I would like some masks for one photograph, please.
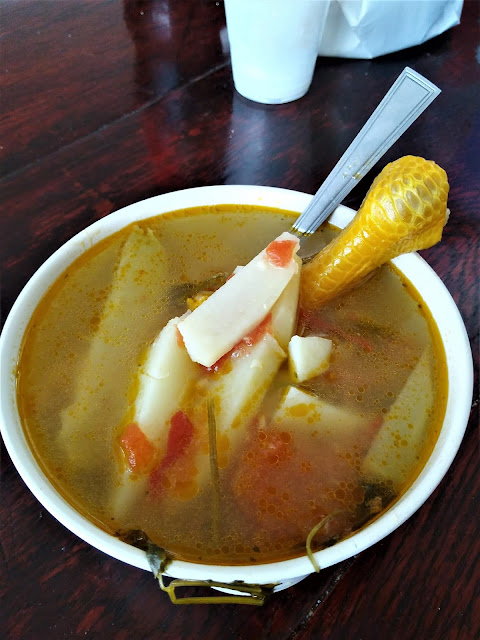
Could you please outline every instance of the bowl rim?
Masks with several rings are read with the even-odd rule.
[[[29,447],[22,428],[16,404],[15,383],[16,359],[25,329],[34,310],[43,295],[63,270],[85,251],[98,242],[132,222],[143,220],[172,211],[197,206],[241,204],[271,207],[300,213],[312,199],[311,195],[287,189],[250,185],[222,185],[192,188],[151,197],[118,210],[95,222],[75,235],[50,256],[31,277],[17,298],[6,320],[0,339],[0,429],[5,445],[14,465],[27,486],[44,507],[64,526],[86,542],[113,557],[138,568],[150,570],[145,554],[102,530],[75,510],[46,478]],[[398,527],[424,503],[441,481],[457,453],[468,423],[473,389],[473,364],[469,341],[463,321],[453,299],[442,281],[425,261],[415,252],[398,257],[392,261],[413,285],[430,310],[439,330],[446,353],[448,373],[448,395],[445,419],[436,445],[422,471],[412,485],[384,514],[368,525],[333,546],[315,553],[315,558],[322,569],[355,555],[384,538]],[[206,580],[228,583],[239,580],[254,584],[278,583],[303,577],[315,571],[310,561],[305,555],[284,561],[246,565],[212,565],[173,560],[166,571],[167,575],[183,579]],[[341,205],[328,220],[338,226],[345,226],[356,212]]]

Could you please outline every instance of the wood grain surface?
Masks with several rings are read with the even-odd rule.
[[[422,45],[371,61],[319,58],[310,92],[302,99],[286,105],[266,106],[246,101],[233,88],[222,1],[77,0],[4,0],[1,7],[1,43],[2,111],[0,120],[2,304],[3,321],[23,286],[44,260],[68,239],[94,221],[123,206],[154,195],[195,186],[242,183],[279,186],[314,193],[401,70],[408,64],[442,88],[442,94],[347,198],[346,204],[358,208],[370,181],[385,163],[408,153],[433,159],[447,171],[451,186],[449,205],[452,213],[441,245],[421,253],[444,281],[460,309],[470,338],[475,362],[475,389],[469,425],[458,455],[440,486],[415,515],[379,544],[276,595],[260,608],[232,605],[174,607],[150,575],[104,555],[69,532],[47,512],[24,485],[2,444],[0,511],[0,636],[9,640],[50,638],[175,639],[327,638],[332,640],[423,639],[471,640],[480,637],[480,492],[478,419],[480,200],[480,4],[466,0],[460,25]]]

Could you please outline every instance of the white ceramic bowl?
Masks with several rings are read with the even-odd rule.
[[[194,206],[220,204],[245,204],[271,207],[300,212],[307,206],[312,196],[303,193],[269,187],[247,186],[215,186],[184,190],[155,197],[129,206],[98,221],[74,237],[53,254],[33,276],[20,294],[7,319],[0,341],[0,370],[1,374],[0,407],[1,430],[5,444],[15,466],[28,487],[47,510],[71,531],[90,544],[111,556],[139,568],[149,569],[145,554],[101,530],[78,513],[52,486],[39,467],[26,441],[18,412],[16,396],[15,369],[23,335],[33,311],[49,287],[63,270],[88,248],[132,222],[175,210]],[[406,493],[378,519],[342,542],[316,553],[315,557],[320,567],[325,568],[358,553],[382,539],[399,526],[419,508],[441,481],[459,448],[467,423],[471,404],[473,380],[471,351],[463,322],[453,299],[434,271],[416,254],[408,254],[394,260],[395,264],[413,284],[431,311],[439,329],[445,349],[448,369],[448,399],[444,423],[434,450],[420,475]],[[173,561],[167,574],[181,579],[204,580],[227,583],[240,580],[252,584],[277,584],[276,591],[291,586],[312,572],[313,568],[308,558],[304,556],[292,560],[252,566],[215,566]],[[354,211],[340,206],[330,220],[340,228],[349,222]]]

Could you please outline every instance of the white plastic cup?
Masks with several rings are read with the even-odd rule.
[[[293,101],[305,95],[311,83],[318,53],[319,42],[325,22],[330,0],[225,0],[225,8],[234,82],[236,90],[246,98],[260,103],[277,104]]]

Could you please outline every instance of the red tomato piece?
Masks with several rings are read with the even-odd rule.
[[[267,245],[266,252],[269,262],[273,265],[279,267],[286,267],[292,259],[295,247],[298,245],[294,240],[276,240]]]
[[[273,428],[257,429],[254,427],[241,462],[237,464],[233,477],[233,488],[238,506],[256,527],[281,540],[290,539],[293,544],[306,539],[309,531],[327,515],[336,514],[324,529],[316,535],[316,542],[324,541],[348,528],[355,504],[363,500],[363,488],[358,486],[356,472],[350,461],[340,455],[335,446],[324,442],[319,450],[296,438],[294,432],[277,430]]]
[[[192,423],[186,414],[182,411],[177,411],[170,420],[170,428],[168,436],[166,453],[160,463],[152,473],[150,477],[150,480],[153,487],[159,487],[161,479],[165,471],[184,455],[193,438],[194,432],[194,428]]]
[[[120,440],[122,448],[128,461],[130,468],[134,471],[140,473],[144,473],[152,466],[156,454],[155,447],[142,431],[137,423],[133,422],[128,424]]]
[[[177,411],[172,417],[170,421],[171,425],[168,437],[167,446],[167,452],[161,463],[170,464],[184,454],[187,448],[192,440],[194,431],[192,423],[186,414],[182,411]]]

